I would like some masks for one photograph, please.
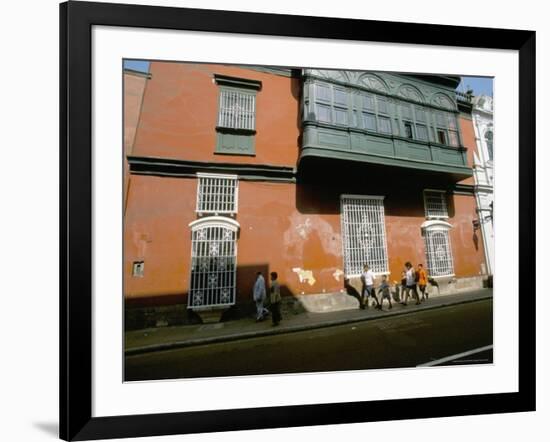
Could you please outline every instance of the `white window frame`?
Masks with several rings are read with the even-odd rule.
[[[383,202],[386,196],[374,195],[356,195],[344,194],[340,196],[341,210],[342,253],[344,264],[344,272],[347,277],[358,277],[362,273],[364,264],[368,264],[376,275],[389,274],[389,267],[387,245],[387,239],[385,221],[385,211]],[[382,255],[379,250],[374,251],[378,254],[373,260],[371,256],[369,261],[369,252],[367,246],[367,251],[363,250],[359,247],[352,248],[348,246],[350,242],[351,225],[357,225],[361,222],[357,216],[374,215],[374,211],[367,211],[363,214],[357,213],[351,213],[346,209],[345,204],[351,200],[364,200],[362,201],[374,200],[380,202],[377,208],[381,209],[378,214],[380,217],[380,225],[378,234],[382,239]]]
[[[195,310],[228,307],[235,304],[236,300],[237,255],[237,237],[240,226],[236,220],[220,216],[213,216],[195,220],[189,224],[192,237],[188,300],[188,307]],[[202,267],[201,259],[205,262],[208,267]],[[213,233],[216,237],[212,238]]]
[[[448,202],[447,193],[445,190],[431,189],[424,189],[423,194],[423,198],[426,218],[431,219],[449,219],[448,210]],[[439,194],[441,201],[441,206],[444,207],[444,210],[440,209],[435,213],[431,210],[428,204],[427,194]]]
[[[208,214],[218,215],[222,214],[231,215],[236,215],[238,211],[238,184],[239,180],[237,175],[214,174],[208,173],[197,173],[197,184],[196,211],[199,215]],[[212,189],[216,189],[218,198],[216,198],[212,201],[205,203],[201,196]],[[208,206],[201,207],[203,203]],[[229,190],[233,193],[225,193]]]
[[[450,230],[453,226],[445,221],[437,220],[427,221],[421,226],[423,232],[427,264],[428,276],[435,278],[446,278],[455,276]],[[446,255],[444,259],[446,266],[445,271],[442,271],[443,266],[437,266],[436,263],[441,260],[436,257],[438,247],[443,247],[443,253]],[[436,241],[434,236],[439,233],[444,233],[445,237],[443,241]]]

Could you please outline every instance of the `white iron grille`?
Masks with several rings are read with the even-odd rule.
[[[364,265],[367,264],[376,273],[388,271],[385,223],[383,200],[379,198],[357,197],[342,197],[341,204],[344,260],[345,275],[358,275],[362,273]]]
[[[238,181],[236,177],[199,176],[197,199],[197,212],[204,213],[225,214],[237,213],[237,185]]]
[[[254,130],[255,126],[255,94],[244,93],[232,90],[220,90],[220,105],[218,122],[218,126],[226,128]]]
[[[236,232],[222,225],[213,225],[196,229],[192,233],[192,247],[190,289],[188,300],[189,307],[194,308],[231,305],[235,303],[236,281]]]
[[[441,230],[426,230],[425,235],[426,251],[428,266],[428,271],[430,276],[448,276],[454,274],[453,263],[451,249],[450,239],[448,230]]]
[[[425,207],[426,217],[443,217],[447,218],[448,214],[446,196],[445,192],[433,191],[425,191],[424,195],[425,203]]]

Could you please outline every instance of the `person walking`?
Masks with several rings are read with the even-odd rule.
[[[379,287],[380,303],[381,308],[382,308],[384,300],[385,299],[387,299],[389,304],[389,309],[392,309],[391,295],[390,290],[390,286],[387,281],[387,277],[388,276],[384,275],[382,277],[382,281]]]
[[[361,276],[362,288],[361,296],[363,301],[363,305],[368,309],[368,300],[370,296],[375,300],[377,309],[381,309],[381,305],[376,296],[374,289],[374,274],[367,264],[364,265],[364,271]]]
[[[406,283],[405,294],[405,298],[402,302],[403,305],[407,305],[408,297],[412,290],[413,296],[416,300],[416,305],[420,304],[419,298],[416,289],[416,283],[415,279],[416,277],[414,268],[410,262],[405,262],[405,275]]]
[[[278,276],[277,272],[271,272],[270,275],[271,280],[270,293],[270,298],[272,317],[272,326],[278,326],[282,318],[281,313],[281,303],[280,286],[278,280],[277,281]]]
[[[255,284],[253,290],[253,298],[256,304],[257,312],[256,318],[256,322],[263,321],[269,313],[269,311],[264,307],[264,303],[266,298],[266,289],[265,280],[261,272],[258,272]]]
[[[428,279],[426,270],[423,268],[423,264],[418,264],[416,274],[417,272],[418,287],[422,296],[421,301],[424,301],[428,299],[428,294],[426,290]]]

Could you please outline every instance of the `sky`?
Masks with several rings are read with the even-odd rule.
[[[486,77],[473,77],[463,76],[460,84],[458,88],[459,91],[464,92],[469,88],[473,89],[475,95],[486,95],[493,96],[493,79]],[[150,63],[146,61],[130,60],[125,60],[124,67],[130,69],[142,72],[149,72],[149,67]]]

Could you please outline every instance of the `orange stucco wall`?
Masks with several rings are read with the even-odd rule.
[[[308,294],[339,291],[342,287],[343,258],[339,206],[341,193],[352,193],[349,187],[334,186],[324,189],[305,190],[295,184],[269,183],[240,181],[239,186],[239,203],[237,219],[239,223],[237,282],[238,302],[248,300],[256,272],[260,271],[266,275],[271,271],[277,271],[286,294]],[[125,291],[127,298],[136,301],[185,302],[189,286],[191,236],[188,224],[195,219],[196,179],[134,176],[126,214],[125,243]],[[425,248],[420,226],[425,220],[421,188],[414,192],[386,191],[385,205],[387,244],[391,280],[398,280],[405,261],[425,264]],[[475,199],[469,195],[453,195],[449,201],[452,246],[455,274],[459,277],[479,275],[484,257],[480,238],[476,238],[472,225],[475,214]],[[145,261],[145,274],[143,278],[131,277],[132,261]],[[311,271],[315,280],[300,281],[296,268]],[[384,190],[373,188],[379,195]]]
[[[365,173],[354,179],[344,175],[343,179],[334,179],[328,174],[315,183],[304,184],[240,181],[237,221],[240,225],[237,262],[237,302],[248,301],[256,272],[278,271],[284,294],[308,294],[339,291],[343,288],[343,266],[340,210],[341,194],[383,195],[390,276],[390,280],[398,280],[405,261],[426,264],[425,248],[420,226],[426,220],[422,190],[433,186],[402,170],[369,180],[369,169],[365,165]],[[132,155],[159,157],[211,162],[262,164],[295,166],[299,151],[299,80],[241,68],[216,65],[152,62],[151,79],[147,81],[139,120],[130,111],[129,115],[137,124]],[[191,247],[191,232],[188,224],[198,218],[195,212],[197,179],[137,175],[131,175],[125,214],[124,245],[124,290],[126,299],[137,304],[185,303],[189,286]],[[256,156],[215,155],[218,88],[213,81],[213,73],[263,81],[257,97]],[[473,229],[472,221],[477,217],[474,195],[453,194],[448,199],[454,266],[456,277],[480,275],[484,256],[480,234]],[[471,120],[463,115],[460,119],[463,143],[468,149],[468,163],[473,164],[475,137]],[[144,277],[132,277],[132,263],[144,260]],[[301,281],[295,269],[311,270],[314,280]],[[125,105],[136,109],[133,97]],[[469,178],[464,184],[474,184]]]
[[[124,71],[124,105],[124,151],[125,155],[131,155],[139,121],[144,93],[148,79],[148,75]],[[129,172],[129,167],[125,160],[124,167],[124,201],[126,206],[128,189],[130,181]]]
[[[176,63],[153,63],[150,68],[151,78],[146,89],[139,127],[133,151],[133,155],[184,159],[194,161],[228,162],[295,166],[298,154],[300,88],[298,79],[290,78],[231,66]],[[215,153],[219,87],[214,82],[214,73],[236,77],[262,81],[262,88],[257,94],[256,106],[257,110],[255,144],[256,156],[230,156]]]

